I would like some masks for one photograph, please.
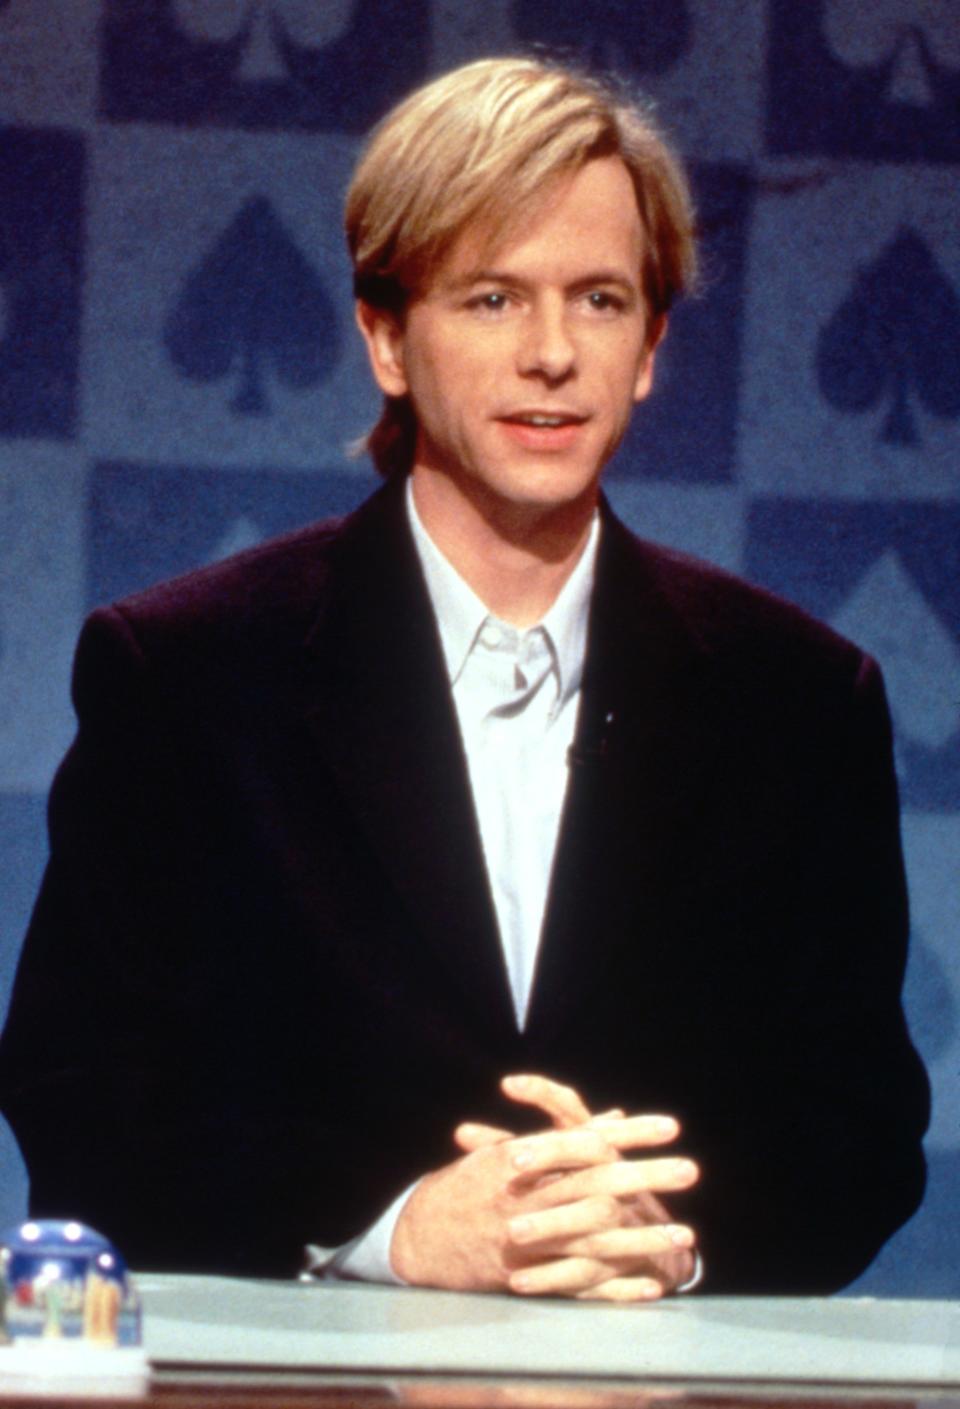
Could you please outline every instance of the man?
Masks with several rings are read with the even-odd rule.
[[[116,1238],[134,1264],[265,1273],[294,1271],[306,1245],[340,1246],[339,1271],[458,1288],[642,1300],[691,1285],[698,1249],[706,1290],[831,1291],[856,1275],[921,1198],[927,1087],[900,1011],[906,916],[887,714],[875,664],[804,615],[716,571],[634,540],[601,502],[599,476],[651,382],[668,308],[693,271],[689,203],[678,166],[646,119],[594,81],[526,59],[477,63],[422,89],[383,122],[362,159],[346,202],[361,329],[386,410],[369,443],[388,483],[352,517],[306,530],[92,615],[74,672],[79,731],[50,798],[51,860],[21,964],[0,1058],[0,1094],[30,1166],[33,1211],[85,1217]],[[540,1119],[529,1134],[512,1133],[524,1107]]]

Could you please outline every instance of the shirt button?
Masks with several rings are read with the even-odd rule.
[[[481,629],[480,637],[481,643],[490,648],[495,649],[501,644],[502,638],[501,630],[492,622],[486,622]]]

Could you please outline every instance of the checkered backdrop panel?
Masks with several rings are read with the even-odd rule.
[[[362,132],[400,95],[432,73],[473,58],[542,43],[618,69],[651,95],[691,164],[705,233],[705,290],[677,313],[660,359],[658,385],[609,471],[609,495],[634,528],[743,573],[806,606],[873,651],[885,667],[895,718],[914,924],[907,1007],[935,1086],[930,1189],[922,1211],[885,1249],[856,1289],[891,1294],[957,1295],[960,1233],[951,1212],[960,1198],[960,959],[953,941],[960,921],[960,316],[960,28],[949,0],[592,0],[333,0],[0,0],[0,992],[5,1000],[45,855],[43,807],[52,772],[73,731],[67,691],[70,656],[82,618],[92,605],[361,500],[374,479],[344,448],[370,422],[376,403],[352,329],[348,271],[339,229],[341,197]],[[25,1205],[24,1171],[9,1133],[0,1144],[0,1217],[14,1218]]]

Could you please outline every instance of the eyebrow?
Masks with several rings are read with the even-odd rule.
[[[479,269],[443,282],[443,287],[454,293],[463,291],[481,283],[504,284],[528,288],[532,281],[518,276],[509,270]],[[603,285],[613,285],[630,290],[639,289],[641,279],[632,280],[620,270],[598,269],[576,279],[568,287],[573,290],[585,289]]]

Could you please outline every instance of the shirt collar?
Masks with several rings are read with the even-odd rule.
[[[408,476],[405,492],[407,516],[437,622],[450,685],[455,684],[484,622],[497,620],[431,539],[418,513],[413,496],[412,477]],[[586,649],[589,611],[600,532],[600,515],[595,512],[592,518],[586,545],[556,599],[540,621],[518,633],[521,637],[531,631],[542,629],[555,654],[559,673],[559,696],[562,701],[575,694],[581,685]]]

